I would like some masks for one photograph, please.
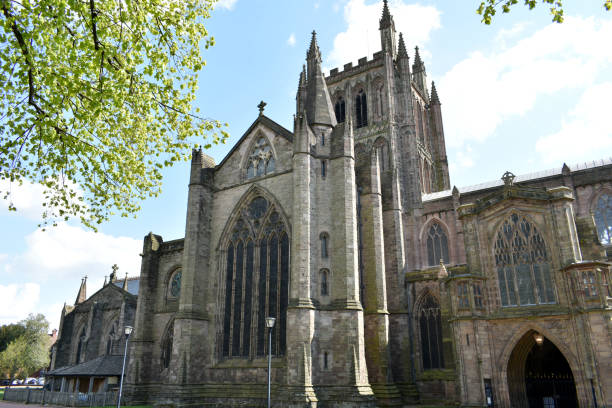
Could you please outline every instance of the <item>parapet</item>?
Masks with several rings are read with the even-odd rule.
[[[367,57],[358,58],[358,64],[354,67],[352,62],[343,65],[343,71],[339,71],[339,68],[334,68],[330,70],[330,74],[326,78],[326,83],[333,83],[339,81],[348,77],[368,70],[372,68],[377,66],[382,65],[383,61],[382,57],[384,52],[380,51],[374,53],[372,59],[368,61]]]

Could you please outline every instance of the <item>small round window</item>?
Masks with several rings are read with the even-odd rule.
[[[171,279],[170,284],[170,290],[169,292],[171,297],[177,298],[180,294],[181,286],[181,277],[182,273],[180,269],[176,272],[175,272]]]

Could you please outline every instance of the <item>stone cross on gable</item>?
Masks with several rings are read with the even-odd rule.
[[[257,106],[259,109],[260,115],[264,115],[263,114],[264,109],[267,104],[262,100]]]
[[[112,267],[112,272],[109,279],[111,283],[115,281],[116,280],[116,276],[117,270],[120,268],[115,263]]]

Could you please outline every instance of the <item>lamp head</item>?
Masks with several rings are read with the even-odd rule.
[[[544,336],[541,334],[537,332],[533,334],[534,338],[535,341],[538,346],[542,346],[544,340]]]
[[[124,331],[126,336],[130,336],[133,330],[133,327],[131,326],[125,326]]]
[[[272,317],[266,317],[266,326],[269,328],[273,328],[275,324],[276,318]]]

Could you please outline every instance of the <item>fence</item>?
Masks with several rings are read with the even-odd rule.
[[[116,405],[118,395],[118,391],[112,391],[96,393],[80,393],[47,391],[43,389],[36,389],[26,388],[24,389],[6,388],[4,394],[4,400],[11,401],[43,405],[45,404],[66,406],[73,407],[97,407],[109,405]]]

